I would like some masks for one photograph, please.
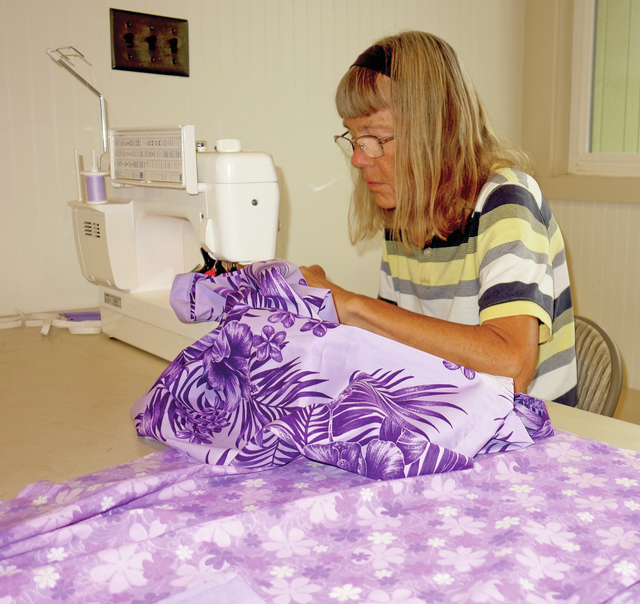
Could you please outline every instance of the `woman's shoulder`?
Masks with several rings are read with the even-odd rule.
[[[524,199],[534,203],[540,209],[544,202],[540,187],[534,178],[528,174],[514,168],[499,168],[492,171],[482,188],[479,194],[474,211],[482,213],[486,209],[487,201],[491,198],[506,204],[510,198],[514,198],[514,202],[518,203],[517,199]],[[495,195],[495,192],[505,187],[509,188],[501,191],[502,195]]]
[[[500,214],[506,217],[510,216],[517,217],[531,216],[548,227],[552,218],[550,210],[535,179],[528,174],[513,168],[502,168],[492,172],[480,192],[474,212],[477,217],[490,215],[494,210],[501,209]]]

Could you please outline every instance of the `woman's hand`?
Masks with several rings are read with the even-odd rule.
[[[318,265],[314,265],[307,267],[298,267],[309,286],[327,289],[331,291],[337,313],[341,323],[349,324],[353,324],[349,319],[349,306],[358,295],[343,288],[327,280],[324,269]]]
[[[307,267],[299,267],[299,268],[308,284],[308,285],[312,287],[329,288],[329,283],[326,279],[326,275],[324,269],[318,265],[314,265]]]

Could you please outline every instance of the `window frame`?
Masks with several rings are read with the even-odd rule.
[[[573,25],[572,70],[570,121],[568,171],[573,174],[590,174],[606,176],[640,176],[640,153],[594,153],[589,150],[591,137],[592,125],[593,90],[597,0],[581,0],[574,4]]]
[[[572,127],[571,117],[577,117],[572,106],[572,84],[574,80],[574,43],[581,43],[576,39],[574,15],[579,13],[580,5],[586,0],[525,0],[525,28],[523,114],[522,145],[531,155],[536,167],[535,176],[548,199],[636,203],[640,202],[640,171],[637,176],[595,173],[570,169]]]

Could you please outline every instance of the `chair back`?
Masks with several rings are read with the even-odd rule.
[[[577,408],[612,417],[618,402],[622,386],[622,377],[623,373],[622,362],[619,350],[615,342],[607,330],[595,322],[583,317],[575,316],[577,375]]]

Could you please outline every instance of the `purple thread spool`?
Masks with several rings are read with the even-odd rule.
[[[85,183],[87,198],[87,203],[106,203],[106,196],[104,176],[109,173],[103,172],[98,172],[89,171],[81,173],[85,178]]]

